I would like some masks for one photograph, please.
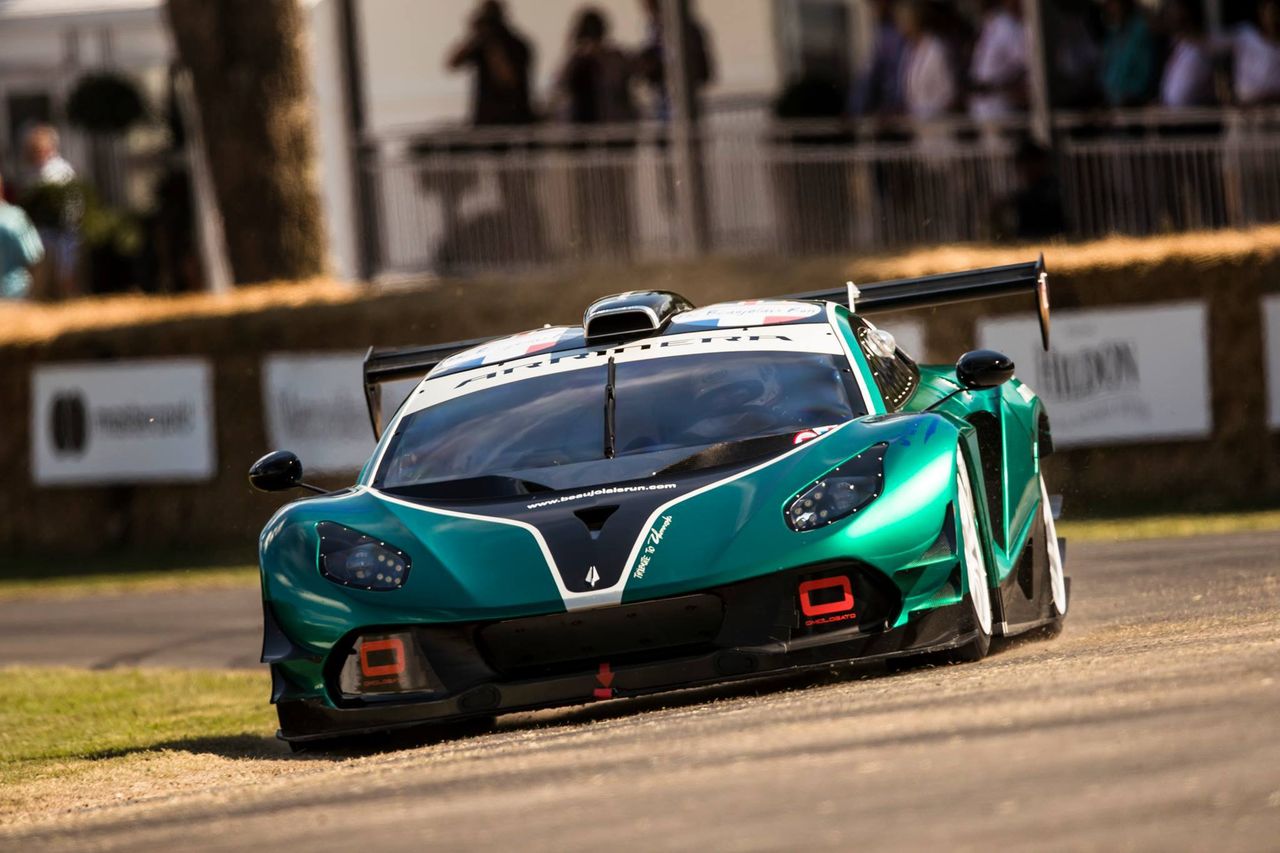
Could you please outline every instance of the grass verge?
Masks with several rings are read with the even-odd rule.
[[[273,737],[277,722],[266,700],[270,680],[265,672],[162,670],[89,671],[71,668],[8,667],[0,669],[5,686],[5,700],[0,705],[0,822],[34,808],[47,787],[68,797],[65,808],[76,807],[75,785],[92,775],[94,786],[115,776],[136,776],[132,769],[158,757],[176,757],[196,762],[282,757],[285,753]]]
[[[148,570],[34,579],[28,578],[0,578],[0,601],[29,598],[66,597],[189,590],[201,590],[250,587],[258,584],[258,567],[246,565],[180,570],[164,573]]]
[[[1074,541],[1121,541],[1166,538],[1185,538],[1194,536],[1231,534],[1275,530],[1280,530],[1280,509],[1242,512],[1199,514],[1175,514],[1141,517],[1086,520],[1063,520],[1057,526],[1059,534]]]
[[[251,586],[257,583],[258,573],[250,552],[241,549],[233,552],[198,554],[166,553],[142,554],[117,554],[83,558],[24,557],[0,559],[0,601],[36,597],[116,594]]]

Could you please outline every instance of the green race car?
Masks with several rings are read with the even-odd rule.
[[[392,417],[354,487],[289,503],[268,522],[259,541],[265,622],[263,660],[270,666],[283,739],[295,743],[533,708],[576,704],[836,663],[917,656],[980,660],[995,637],[1059,628],[1067,611],[1068,583],[1040,461],[1053,447],[1045,407],[999,352],[970,352],[954,366],[919,366],[866,314],[1020,292],[1035,293],[1047,348],[1047,286],[1042,262],[696,309],[677,294],[649,291],[606,297],[587,309],[582,326],[548,328],[468,345],[370,352],[364,370],[376,433],[384,382],[421,379]],[[249,479],[271,492],[301,485],[302,465],[292,453],[274,452],[255,464]]]

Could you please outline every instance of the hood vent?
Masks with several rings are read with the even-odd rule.
[[[665,327],[673,315],[693,308],[693,304],[679,294],[663,291],[635,291],[602,298],[593,303],[584,313],[583,324],[585,337],[588,343],[615,339],[653,334]]]
[[[619,508],[619,505],[607,505],[588,509],[576,510],[574,514],[587,528],[593,539],[597,538],[606,523]]]

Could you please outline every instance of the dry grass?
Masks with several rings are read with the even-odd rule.
[[[227,294],[188,294],[165,296],[129,294],[84,298],[65,303],[22,303],[0,302],[0,344],[41,342],[79,331],[183,319],[253,313],[271,309],[300,307],[305,305],[350,303],[366,297],[368,291],[352,284],[324,279],[310,281],[272,283],[237,289]]]
[[[1058,243],[1017,246],[947,246],[915,250],[902,255],[874,257],[849,264],[849,273],[867,281],[900,277],[907,277],[1004,264],[1025,257],[1029,259],[1043,249],[1050,273],[1064,274],[1086,270],[1097,271],[1181,261],[1200,265],[1253,257],[1269,259],[1280,254],[1280,225],[1245,230],[1197,232],[1159,237],[1112,237],[1084,243]]]
[[[834,258],[790,263],[791,276],[804,280],[807,268],[821,269],[824,278],[840,269],[855,280],[869,281],[1004,264],[1033,255],[1043,248],[1051,271],[1059,274],[1085,270],[1097,271],[1180,260],[1200,264],[1255,257],[1270,258],[1280,254],[1280,227],[1272,226],[1248,230],[1203,232],[1152,238],[1115,237],[1085,243],[1013,246],[954,245],[916,250],[901,254],[876,254],[842,264]],[[264,284],[238,289],[226,295],[190,294],[171,296],[121,295],[87,298],[64,304],[0,303],[0,344],[37,343],[78,331],[154,323],[179,319],[247,314],[274,309],[352,303],[375,298],[384,291],[324,278],[305,282]],[[642,286],[647,278],[655,285],[670,286],[667,277],[699,279],[726,271],[740,289],[743,275],[741,265],[710,260],[691,264],[661,265],[619,271],[611,268],[582,269],[577,277],[612,281],[621,275],[629,286]],[[553,280],[562,287],[563,276]],[[692,273],[700,268],[706,275]]]
[[[91,595],[98,597],[174,592],[188,592],[230,589],[243,589],[255,587],[259,582],[258,567],[246,565],[221,568],[192,569],[167,572],[152,570],[130,571],[37,579],[29,578],[12,579],[0,577],[0,601],[37,599],[41,600],[75,598]]]
[[[1057,525],[1061,535],[1074,541],[1096,541],[1105,542],[1159,539],[1179,539],[1197,536],[1224,535],[1280,530],[1280,510],[1263,510],[1248,512],[1213,514],[1182,514],[1145,517],[1083,520],[1076,521],[1064,520]]]

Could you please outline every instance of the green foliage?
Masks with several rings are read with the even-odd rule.
[[[79,230],[87,248],[106,251],[125,258],[135,257],[142,252],[145,237],[141,221],[137,215],[129,211],[105,206],[90,186],[82,181],[77,180],[62,184],[40,184],[33,187],[20,197],[19,202],[37,227]]]
[[[95,203],[87,206],[82,224],[82,234],[87,245],[95,249],[108,250],[121,257],[132,258],[140,254],[143,248],[144,234],[142,225],[137,216],[125,210],[105,207]]]
[[[71,124],[90,133],[106,135],[122,135],[147,118],[148,110],[140,90],[132,80],[119,74],[108,72],[98,72],[84,75],[75,85],[67,101],[67,117]]]
[[[91,193],[86,184],[78,179],[62,184],[49,183],[37,184],[26,190],[19,198],[19,204],[26,212],[36,226],[40,228],[76,228],[83,217],[87,198]]]

